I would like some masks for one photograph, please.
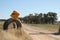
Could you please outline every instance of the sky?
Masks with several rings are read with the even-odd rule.
[[[20,16],[18,17],[23,17],[30,14],[39,13],[37,14],[42,13],[55,12],[57,13],[58,21],[60,21],[60,0],[0,0],[0,19],[6,19],[10,18],[11,13],[15,10],[19,13],[20,13]]]

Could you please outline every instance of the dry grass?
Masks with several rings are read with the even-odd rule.
[[[44,29],[50,31],[58,31],[59,27],[59,25],[57,24],[27,24],[33,26]]]
[[[10,28],[6,31],[2,30],[3,24],[5,22],[0,22],[0,40],[32,40],[30,36],[26,33],[25,33],[23,29],[17,29],[19,30],[15,29],[13,29],[11,26],[13,25],[9,25],[9,27],[10,27],[12,28]]]

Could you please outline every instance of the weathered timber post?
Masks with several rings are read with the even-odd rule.
[[[60,35],[60,25],[59,23],[59,28],[58,32]]]

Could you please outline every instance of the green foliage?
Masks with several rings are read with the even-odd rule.
[[[35,15],[31,14],[28,15],[30,16],[25,16],[23,19],[23,20],[25,23],[29,23],[42,24],[49,24],[47,23],[51,24],[55,24],[53,23],[56,22],[57,18],[57,13],[53,12],[49,12],[46,14],[41,13],[39,14],[35,13]]]

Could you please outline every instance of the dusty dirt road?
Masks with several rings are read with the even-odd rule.
[[[26,33],[27,33],[31,36],[33,40],[60,40],[60,35],[54,35],[52,34],[53,32],[47,30],[43,30],[39,28],[35,27],[25,24],[23,24],[23,28]]]
[[[24,31],[21,27],[21,29],[16,29],[18,28],[14,29],[13,26],[14,25],[9,25],[9,26],[8,30],[3,30],[3,24],[4,23],[0,22],[0,40],[32,40],[30,36],[25,32]]]
[[[28,38],[28,35],[34,40],[60,40],[60,35],[53,35],[52,33],[54,32],[48,31],[48,30],[44,30],[40,28],[34,27],[34,26],[31,26],[26,24],[22,24],[24,26],[22,27],[22,31],[23,32],[21,36],[19,31],[15,30],[14,29],[10,30],[8,32],[1,30],[2,29],[1,27],[2,27],[1,25],[4,23],[0,24],[0,26],[1,26],[0,28],[0,40],[24,40],[27,39],[28,40],[29,38]],[[27,34],[29,34],[27,35]],[[23,31],[24,31],[24,32]],[[27,34],[26,33],[27,33]],[[20,37],[19,37],[20,36]],[[28,38],[28,39],[27,38]]]

